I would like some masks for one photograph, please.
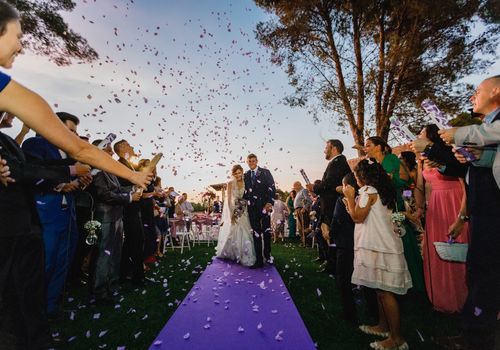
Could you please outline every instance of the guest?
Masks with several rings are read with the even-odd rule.
[[[306,234],[311,232],[310,226],[310,222],[309,213],[311,207],[312,201],[309,194],[308,190],[302,186],[302,185],[299,181],[295,181],[293,185],[293,189],[297,192],[296,196],[294,200],[294,209],[296,214],[297,220],[298,230],[301,234],[301,244],[304,248],[306,244]]]
[[[76,217],[74,197],[72,193],[80,189],[82,178],[62,183],[41,180],[36,181],[36,190],[35,199],[41,222],[45,256],[45,275],[47,286],[47,312],[50,318],[59,318],[59,304],[69,268],[73,259],[79,237],[76,222]],[[24,152],[31,157],[46,163],[55,163],[72,165],[76,162],[71,159],[62,151],[41,136],[37,136],[25,140],[22,147]],[[76,116],[63,112],[58,112],[57,115],[70,131],[76,134],[79,120]],[[89,184],[91,180],[90,174],[84,185]]]
[[[192,205],[187,199],[188,198],[187,193],[183,193],[179,198],[176,207],[176,211],[177,217],[183,220],[184,220],[184,224],[187,232],[189,232],[191,228],[191,220],[194,209]]]
[[[144,235],[143,226],[141,218],[141,206],[140,202],[133,202],[124,206],[123,227],[124,225],[124,242],[122,250],[122,257],[120,267],[120,279],[123,283],[131,273],[133,285],[144,286],[144,279],[143,255],[144,251]],[[125,139],[114,143],[114,151],[119,157],[119,162],[123,164],[133,171],[136,171],[135,165],[130,161],[135,155],[134,149]],[[134,185],[129,181],[119,177],[120,186],[127,187],[131,187]]]
[[[162,253],[165,242],[165,238],[168,233],[169,228],[168,217],[168,210],[167,201],[168,199],[166,194],[162,189],[162,179],[157,175],[155,180],[154,185],[155,192],[160,196],[156,198],[155,215],[155,221],[156,227],[159,232],[157,240],[156,256],[163,257],[163,253]]]
[[[285,220],[287,213],[287,208],[284,202],[280,198],[279,194],[277,194],[274,202],[271,217],[271,226],[273,234],[273,243],[275,243],[277,238],[281,238],[282,242],[284,239],[284,226]]]
[[[377,349],[386,349],[405,350],[409,348],[400,331],[400,316],[398,303],[395,294],[404,295],[411,286],[412,282],[403,253],[403,245],[399,236],[394,232],[390,212],[395,209],[396,195],[396,190],[390,178],[383,167],[373,159],[363,159],[356,167],[354,171],[358,185],[360,185],[358,203],[355,202],[355,189],[349,185],[343,186],[343,192],[346,198],[348,211],[355,223],[354,246],[354,271],[352,277],[352,283],[376,289],[380,311],[378,324],[374,326],[361,325],[360,329],[365,333],[387,338],[382,341],[370,343],[370,347]]]
[[[417,167],[416,156],[414,152],[404,151],[400,154],[399,158],[401,162],[400,173],[400,178],[409,182],[410,187],[414,187],[417,181]]]
[[[365,145],[365,152],[369,158],[374,158],[383,167],[390,177],[392,182],[396,189],[396,204],[395,211],[405,211],[404,201],[402,195],[402,190],[409,185],[408,181],[400,178],[401,166],[401,162],[396,155],[393,154],[391,149],[381,137],[376,136],[367,138]],[[425,290],[422,264],[423,266],[422,258],[418,246],[415,232],[407,221],[404,226],[406,233],[402,238],[404,247],[404,253],[412,279],[413,289],[422,293]]]
[[[456,166],[457,159],[464,163],[464,157],[458,154],[453,159],[442,153],[439,147],[425,140],[416,140],[412,145],[418,153],[425,149],[427,155],[430,160],[438,162],[446,166],[442,170],[444,175],[464,177],[467,183],[467,205],[470,216],[470,244],[467,257],[467,279],[469,292],[462,312],[463,328],[463,336],[448,339],[447,345],[456,347],[460,346],[464,349],[481,349],[488,350],[495,349],[495,328],[497,324],[497,317],[500,306],[500,269],[491,267],[500,265],[500,237],[497,233],[500,226],[500,195],[498,171],[486,166],[480,166],[481,157],[478,162],[467,163],[465,167]],[[500,119],[500,76],[496,75],[482,81],[470,99],[473,105],[473,112],[483,115],[484,131],[493,127]],[[455,143],[468,146],[471,142],[480,145],[486,145],[484,136],[476,134],[473,139],[465,132],[477,129],[468,127],[454,135]],[[448,135],[448,131],[442,135]]]
[[[86,285],[86,277],[88,269],[88,259],[90,252],[89,246],[85,242],[86,234],[84,228],[84,224],[91,219],[92,205],[92,198],[87,188],[75,190],[74,195],[76,219],[78,234],[78,240],[74,257],[68,273],[68,283],[76,285]],[[88,142],[88,138],[85,136],[80,136],[80,139]]]
[[[154,208],[155,202],[154,197],[158,195],[155,191],[154,184],[150,183],[142,194],[140,202],[140,207],[141,219],[144,235],[144,243],[143,258],[145,264],[155,263],[156,261],[155,254],[157,246],[157,241],[156,228],[154,214]],[[148,167],[150,163],[150,159],[141,159],[138,164],[138,170],[142,172],[144,168]],[[153,169],[153,175],[156,176],[156,169]],[[144,267],[147,271],[150,268],[146,266]]]
[[[438,256],[433,243],[447,241],[449,236],[460,243],[469,243],[468,219],[466,205],[466,196],[464,182],[456,178],[443,175],[435,168],[425,167],[420,175],[431,187],[431,193],[427,200],[418,195],[417,207],[423,208],[427,202],[425,236],[423,249],[424,259],[424,272],[427,294],[434,308],[439,311],[453,313],[462,310],[467,294],[466,277],[466,269],[465,264],[443,260]],[[419,136],[434,143],[441,143],[444,148],[444,143],[439,137],[438,128],[434,123],[423,128]],[[423,187],[420,183],[418,187]]]
[[[320,204],[321,212],[319,217],[320,221],[320,227],[322,235],[317,238],[319,248],[321,252],[320,259],[328,260],[329,255],[331,258],[329,263],[330,267],[328,270],[335,271],[335,247],[329,247],[330,235],[330,226],[336,201],[339,195],[336,188],[342,185],[342,178],[351,171],[346,158],[343,154],[344,147],[341,141],[337,139],[331,139],[326,142],[324,152],[328,165],[324,173],[321,181],[314,185],[310,184],[306,185],[309,191],[312,191],[320,196]]]
[[[222,201],[221,201],[219,196],[216,196],[216,198],[213,203],[213,212],[218,214],[222,213]]]
[[[288,211],[288,237],[292,239],[296,238],[296,220],[295,215],[294,202],[296,194],[296,190],[292,190],[286,200],[286,203]]]
[[[96,174],[90,187],[90,191],[95,202],[95,207],[94,218],[101,223],[98,244],[91,257],[90,267],[89,290],[91,297],[95,298],[96,304],[104,304],[113,303],[112,294],[112,285],[119,281],[120,269],[120,264],[123,241],[123,206],[129,203],[139,201],[141,196],[140,192],[132,191],[132,187],[125,188],[121,186],[118,179],[115,175],[102,171]],[[111,156],[114,155],[110,144],[103,150]],[[95,140],[92,144],[97,145],[103,140]]]
[[[16,337],[16,348],[29,350],[57,346],[63,342],[60,337],[51,338],[46,312],[46,297],[44,275],[44,249],[39,218],[34,199],[34,181],[40,178],[53,181],[70,182],[71,167],[63,166],[46,166],[27,161],[26,157],[16,141],[0,131],[0,158],[5,171],[1,176],[10,178],[8,186],[0,185],[0,221],[2,229],[0,231],[0,292],[3,297],[3,302],[11,311],[13,318],[13,330]],[[12,127],[13,116],[9,113],[0,123],[0,129]],[[74,173],[88,173],[88,168],[77,166],[73,169]],[[0,1],[0,11],[5,11],[5,4]]]
[[[336,256],[336,285],[339,292],[342,310],[340,316],[340,318],[356,326],[358,322],[351,281],[354,268],[353,262],[354,260],[354,229],[355,225],[347,210],[343,194],[337,198],[332,217],[331,228],[332,237],[337,249]],[[357,196],[359,188],[353,173],[348,173],[342,180],[343,188],[349,185],[355,190]]]

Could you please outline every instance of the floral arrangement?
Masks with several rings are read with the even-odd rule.
[[[236,199],[235,202],[235,207],[233,211],[232,217],[232,221],[235,222],[242,216],[247,206],[247,201],[244,199]]]
[[[89,220],[84,224],[84,228],[87,233],[87,237],[86,237],[85,241],[87,245],[94,245],[97,243],[98,237],[97,235],[100,231],[102,226],[100,222],[95,220]]]
[[[406,231],[405,227],[404,226],[405,216],[404,212],[394,212],[391,214],[391,218],[393,225],[394,231],[399,237],[403,237],[405,235]]]

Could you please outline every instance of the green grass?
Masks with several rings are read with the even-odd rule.
[[[169,251],[153,271],[147,275],[161,282],[141,289],[126,287],[121,290],[118,298],[123,299],[118,303],[121,307],[107,306],[87,306],[86,289],[82,287],[70,289],[65,299],[65,319],[52,325],[53,332],[59,332],[68,338],[75,337],[69,344],[69,349],[115,349],[120,346],[124,346],[128,349],[147,349],[162,328],[198,278],[213,255],[214,247],[199,246],[181,255],[179,251]],[[353,327],[336,318],[340,310],[338,294],[335,288],[335,280],[326,274],[316,272],[318,265],[310,261],[317,256],[313,249],[299,247],[297,243],[273,244],[273,253],[277,267],[290,292],[311,336],[320,349],[369,349],[368,343],[376,339],[365,335]],[[430,335],[456,334],[458,327],[458,317],[433,312],[430,306],[424,301],[414,296],[406,296],[401,299],[402,330],[412,349],[439,349],[430,342]],[[420,340],[417,330],[423,335],[425,342]],[[70,320],[71,310],[74,315],[74,320]],[[100,312],[98,320],[92,317]],[[168,284],[165,288],[163,284],[165,279]],[[108,332],[99,338],[102,331]]]

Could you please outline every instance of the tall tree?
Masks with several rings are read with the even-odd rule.
[[[76,5],[72,0],[33,1],[27,0],[8,0],[8,2],[15,6],[21,14],[23,30],[25,34],[24,39],[24,47],[29,50],[37,54],[48,56],[50,60],[54,62],[58,65],[70,65],[75,59],[82,62],[89,62],[98,58],[97,52],[88,44],[86,39],[69,28],[67,24],[59,13],[61,11],[72,11]]]
[[[370,130],[387,139],[389,134],[391,116],[406,117],[420,114],[417,107],[424,98],[433,98],[446,112],[456,112],[463,107],[465,92],[468,87],[458,83],[463,77],[482,70],[490,65],[495,56],[499,25],[491,14],[489,1],[472,0],[296,0],[255,0],[256,4],[273,15],[269,20],[258,24],[256,30],[257,39],[272,51],[271,62],[285,66],[295,93],[286,99],[290,105],[312,107],[313,112],[322,109],[330,113],[340,126],[347,123],[356,144],[363,144],[366,131]]]

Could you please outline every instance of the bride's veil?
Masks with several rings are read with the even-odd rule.
[[[219,247],[223,247],[225,243],[230,232],[232,215],[233,210],[235,206],[234,201],[234,196],[230,196],[228,190],[223,203],[223,209],[221,219],[221,225],[218,238],[217,251]],[[237,184],[236,180],[233,176],[230,181],[229,180],[227,184],[226,191],[231,185],[232,191],[230,192],[234,193],[234,190],[237,189]]]

